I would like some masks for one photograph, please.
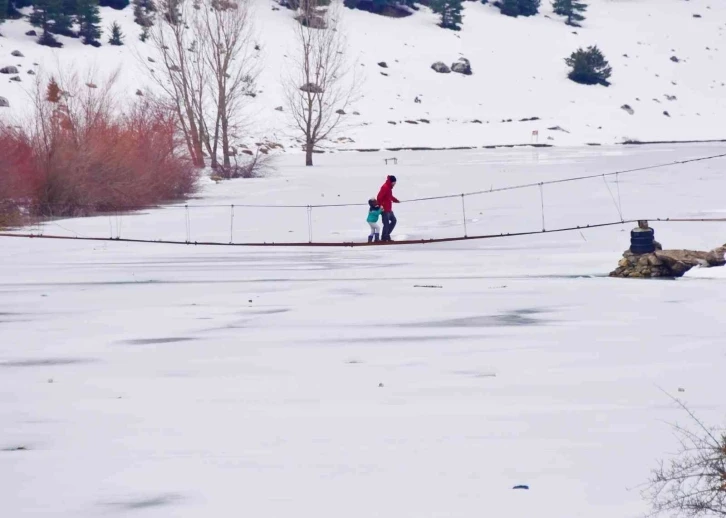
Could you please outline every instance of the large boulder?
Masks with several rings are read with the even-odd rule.
[[[471,65],[468,59],[462,57],[458,60],[452,64],[451,69],[453,72],[462,74],[467,75],[472,75]]]
[[[19,51],[17,50],[13,51],[12,50],[11,55],[14,57],[19,57],[21,58],[25,56]]]
[[[445,63],[441,62],[437,62],[435,63],[430,67],[438,73],[443,73],[447,74],[451,72],[451,70]]]
[[[7,67],[0,68],[0,73],[5,74],[18,74],[19,72],[18,68],[14,66],[5,66]]]
[[[0,97],[0,107],[10,107],[9,101],[5,98],[1,96]]]
[[[707,252],[687,250],[656,250],[655,252],[643,254],[634,254],[628,250],[623,254],[623,258],[619,261],[617,269],[610,273],[610,277],[631,278],[669,278],[680,277],[694,267],[713,267],[726,265],[726,245]]]

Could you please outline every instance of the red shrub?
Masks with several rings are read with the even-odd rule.
[[[40,184],[40,178],[34,162],[32,148],[21,132],[7,126],[0,125],[0,173],[0,227],[20,224],[21,207],[28,204],[32,199]]]
[[[139,104],[124,111],[115,109],[109,85],[102,89],[79,86],[69,93],[61,82],[61,99],[49,100],[39,85],[35,100],[35,109],[30,122],[19,129],[0,127],[0,149],[15,149],[14,153],[0,160],[0,198],[13,199],[17,203],[29,197],[31,211],[44,216],[79,216],[98,212],[127,210],[183,198],[194,191],[197,173],[177,137],[173,115],[162,112],[149,103]],[[72,78],[68,85],[85,85],[82,81]]]

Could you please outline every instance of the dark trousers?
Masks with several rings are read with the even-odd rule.
[[[396,226],[397,220],[393,212],[392,211],[388,212],[382,212],[383,229],[381,238],[384,241],[390,240],[391,234]]]

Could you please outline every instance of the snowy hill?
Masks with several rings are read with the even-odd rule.
[[[726,115],[726,3],[707,0],[592,0],[582,28],[568,27],[545,1],[539,15],[529,18],[503,17],[495,6],[466,2],[462,32],[439,29],[436,15],[424,7],[408,18],[396,19],[344,8],[343,28],[348,38],[350,54],[360,70],[362,97],[352,109],[361,115],[350,115],[348,128],[335,137],[348,137],[329,146],[364,148],[415,146],[447,147],[531,143],[536,129],[539,143],[557,145],[607,144],[632,141],[726,139],[722,121]],[[21,82],[9,81],[11,75],[0,76],[0,95],[8,100],[11,108],[0,108],[3,121],[18,118],[28,108],[33,79],[25,71],[39,69],[48,74],[67,66],[106,73],[118,67],[123,71],[118,93],[133,100],[136,91],[150,85],[141,62],[152,53],[150,44],[139,41],[140,27],[134,23],[130,6],[121,12],[102,7],[103,28],[117,20],[126,34],[126,46],[93,48],[63,36],[64,49],[41,48],[27,32],[32,28],[25,20],[7,21],[0,28],[0,67],[19,66]],[[286,56],[292,49],[293,13],[270,0],[254,0],[256,40],[260,47],[263,66],[257,96],[251,106],[254,118],[243,144],[268,139],[290,147],[294,142],[285,113],[274,109],[284,104],[280,79]],[[567,79],[566,57],[577,48],[597,44],[613,67],[612,86],[580,86]],[[438,74],[430,68],[436,60],[451,64],[462,55],[471,61],[474,75]],[[10,56],[17,49],[24,57]],[[377,65],[385,60],[387,69]]]

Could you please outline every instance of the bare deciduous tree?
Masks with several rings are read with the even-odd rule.
[[[215,108],[213,122],[210,128],[213,132],[209,140],[211,144],[210,155],[216,158],[221,138],[221,144],[224,168],[229,168],[231,164],[231,133],[239,122],[239,113],[244,101],[254,88],[257,71],[255,58],[251,48],[251,37],[252,31],[250,15],[249,0],[201,0],[201,10],[195,21],[195,30],[198,42],[204,42],[201,46],[203,65],[211,81],[206,82],[211,101]]]
[[[151,30],[150,39],[162,62],[162,67],[153,67],[144,61],[156,83],[162,90],[164,99],[175,112],[190,155],[195,166],[204,168],[203,137],[200,125],[201,118],[198,97],[202,89],[201,79],[194,61],[195,55],[189,49],[193,49],[194,33],[187,28],[185,21],[188,14],[190,3],[182,0],[160,0],[159,5],[159,15]]]
[[[345,115],[345,109],[353,102],[356,91],[356,82],[346,56],[347,44],[338,23],[341,11],[338,1],[325,10],[318,9],[314,0],[302,2],[298,17],[299,21],[295,26],[296,36],[294,54],[288,66],[288,74],[283,80],[286,99],[293,128],[301,133],[304,143],[306,166],[313,166],[313,151],[320,142],[329,138],[339,127]]]
[[[230,167],[232,131],[240,124],[242,103],[254,85],[256,70],[256,60],[250,49],[251,31],[249,0],[161,0],[157,23],[152,27],[150,39],[161,60],[161,67],[150,65],[148,61],[143,60],[162,92],[162,101],[175,111],[191,157],[198,168],[205,165],[205,151],[210,158],[212,167],[217,169],[220,146],[224,167]]]
[[[652,515],[669,515],[692,518],[698,518],[710,516],[726,516],[726,432],[709,429],[681,400],[671,397],[689,416],[696,431],[680,426],[674,426],[676,435],[680,443],[680,449],[668,463],[661,462],[658,468],[654,470],[643,495],[652,505]]]

